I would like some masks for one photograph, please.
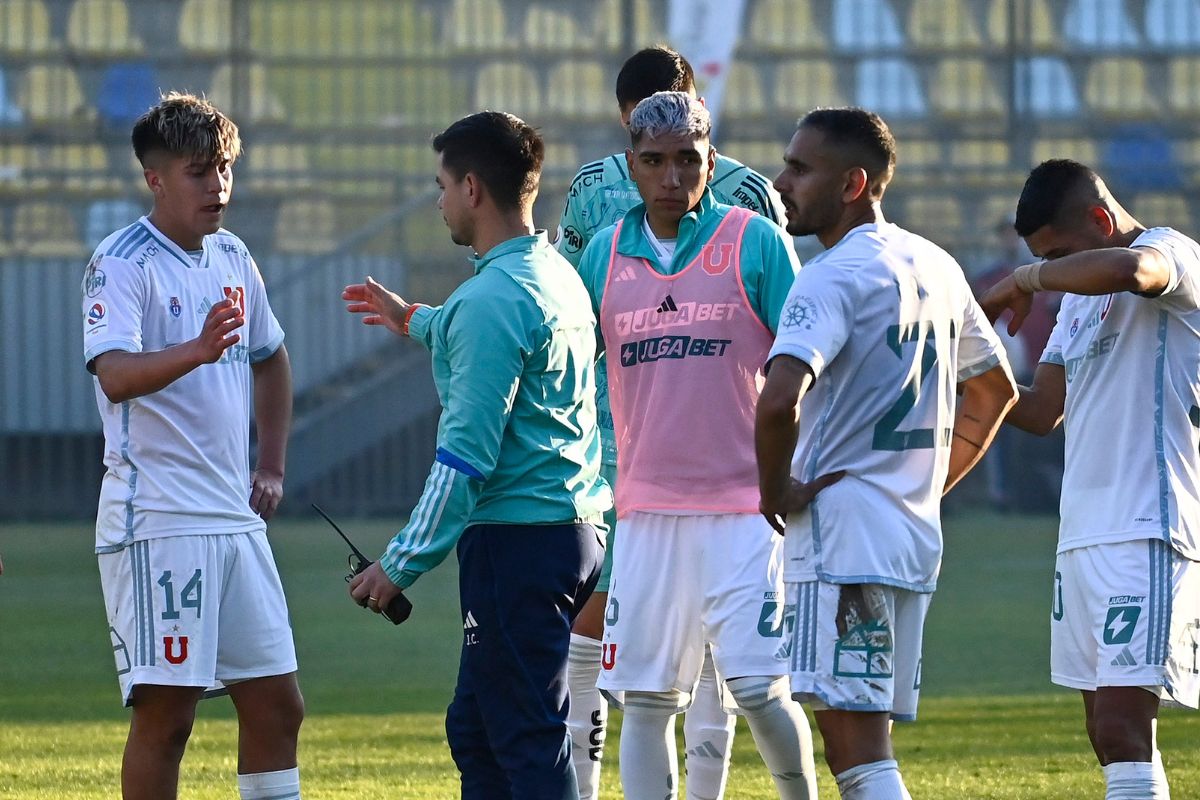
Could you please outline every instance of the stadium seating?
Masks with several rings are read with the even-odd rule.
[[[833,0],[832,39],[836,49],[857,52],[874,52],[882,50],[900,50],[906,43],[896,12],[887,0]]]
[[[528,121],[540,118],[543,103],[537,75],[531,68],[521,63],[501,61],[487,64],[480,70],[476,80],[474,109],[506,110]]]
[[[1172,192],[1145,192],[1137,195],[1133,201],[1131,212],[1138,221],[1147,226],[1167,226],[1179,229],[1190,235],[1195,232],[1188,200],[1184,194]]]
[[[414,55],[435,53],[438,45],[437,22],[433,12],[408,0],[357,0],[353,2],[329,2],[325,0],[258,0],[249,6],[250,38],[253,50],[260,55],[339,57],[393,57],[399,53]]]
[[[33,145],[21,144],[0,144],[0,197],[26,197],[34,190],[29,184],[29,174],[35,160]]]
[[[129,199],[103,199],[92,202],[87,208],[84,232],[84,242],[87,249],[94,250],[109,234],[134,222],[147,212],[145,207]]]
[[[982,41],[977,24],[971,9],[964,0],[914,0],[909,17],[909,41],[918,48],[942,51],[951,50],[973,50],[979,47]]]
[[[990,75],[988,65],[983,59],[949,58],[941,61],[937,67],[931,92],[933,106],[941,116],[956,118],[975,118],[1000,117],[1004,115],[1006,104]]]
[[[45,180],[55,195],[68,194],[90,196],[115,193],[121,190],[124,182],[110,171],[108,154],[101,144],[91,143],[87,144],[66,144],[38,146],[35,150],[36,158],[33,171],[36,180]]]
[[[981,138],[952,141],[949,147],[949,156],[947,162],[953,176],[952,181],[956,184],[968,186],[991,186],[1012,184],[1016,179],[1013,174],[1011,149],[1009,143],[1002,139]]]
[[[8,78],[3,69],[0,69],[0,127],[20,125],[24,120],[24,113],[16,103],[11,98],[8,91]]]
[[[722,113],[736,115],[739,119],[748,120],[760,119],[765,115],[767,108],[761,79],[758,71],[753,64],[736,61],[731,66],[725,88]]]
[[[827,40],[821,26],[814,17],[810,0],[761,0],[754,8],[745,34],[751,48],[758,53],[777,53],[793,55],[799,51],[823,51],[827,46]]]
[[[112,127],[129,129],[139,116],[156,103],[160,95],[161,83],[151,63],[146,61],[113,64],[104,69],[96,96],[96,106],[101,120]]]
[[[1200,58],[1190,58],[1180,57],[1171,60],[1168,66],[1168,84],[1167,93],[1170,110],[1175,114],[1192,117],[1200,116]]]
[[[836,70],[832,63],[823,59],[788,60],[779,64],[776,71],[774,98],[775,108],[792,116],[799,116],[818,106],[835,106],[847,104],[838,86]]]
[[[533,4],[527,9],[523,29],[523,37],[526,48],[532,53],[540,50],[549,52],[586,50],[591,44],[589,38],[581,33],[578,22],[574,15],[543,4]]]
[[[1076,116],[1081,109],[1074,78],[1067,63],[1059,57],[1037,56],[1032,58],[1019,60],[1013,65],[1014,97],[1015,111],[1020,114],[1043,118],[1067,118]]]
[[[862,59],[857,63],[855,72],[856,104],[871,109],[887,118],[908,118],[925,116],[927,109],[927,104],[918,73],[912,62],[900,57]]]
[[[1007,46],[1010,41],[1010,33],[1015,33],[1015,41],[1042,50],[1054,49],[1058,47],[1058,36],[1047,0],[992,0],[987,13],[988,40],[995,46]]]
[[[1145,31],[1147,40],[1155,47],[1195,49],[1200,47],[1200,0],[1147,0],[1145,12]]]
[[[1141,39],[1138,30],[1127,10],[1124,0],[1071,0],[1067,7],[1062,26],[1063,37],[1070,45],[1082,49],[1107,50],[1126,50],[1140,47]]]
[[[214,70],[208,94],[212,101],[240,122],[261,123],[274,123],[283,122],[287,116],[282,103],[268,86],[266,66],[257,63],[243,64],[222,64]]]
[[[215,55],[229,52],[234,48],[233,31],[233,11],[232,0],[184,0],[180,13],[178,40],[181,47],[184,51],[194,55]]]
[[[37,64],[27,69],[18,100],[28,122],[32,125],[53,125],[63,126],[88,122],[95,118],[95,110],[86,100],[78,77],[72,68],[63,64]]]
[[[598,44],[610,51],[622,51],[627,45],[625,37],[628,22],[625,17],[625,7],[627,0],[601,0],[596,11],[595,23]],[[634,13],[632,23],[633,40],[640,46],[648,43],[665,41],[666,36],[665,3],[648,0],[634,0]]]
[[[9,55],[36,55],[56,52],[61,45],[51,36],[51,23],[49,11],[42,0],[0,0],[0,52]]]
[[[1148,81],[1145,64],[1142,60],[1130,57],[1097,58],[1088,68],[1085,87],[1085,99],[1091,111],[1100,117],[1129,119],[1155,116],[1159,109],[1159,104]]]
[[[944,247],[951,247],[957,242],[956,238],[963,228],[963,211],[961,201],[956,197],[941,192],[910,196],[902,207],[903,224],[908,228]]]
[[[314,255],[332,252],[337,243],[337,223],[335,206],[330,200],[296,199],[281,204],[277,217],[275,237],[275,249],[280,253]]]
[[[17,252],[27,256],[40,257],[85,258],[87,254],[79,239],[77,226],[68,206],[61,203],[41,201],[33,201],[18,205],[14,216],[12,228],[12,240]]]
[[[246,152],[238,166],[242,188],[256,193],[273,194],[303,192],[312,189],[314,184],[311,163],[304,144],[286,142],[258,142],[247,146]]]
[[[124,0],[75,0],[68,17],[66,38],[69,46],[75,52],[83,55],[99,57],[118,57],[139,54],[144,49],[141,40],[130,30],[130,14]]]
[[[550,69],[545,107],[546,112],[578,121],[601,121],[613,116],[615,105],[605,67],[602,63],[578,60],[573,58],[562,61]]]
[[[457,49],[481,52],[501,52],[514,50],[521,40],[508,30],[508,19],[500,0],[451,0],[449,11],[445,18],[444,39],[449,45]]]
[[[1038,139],[1032,144],[1030,168],[1046,160],[1062,158],[1071,159],[1096,168],[1099,164],[1099,150],[1095,141],[1089,138],[1077,137],[1069,138]]]

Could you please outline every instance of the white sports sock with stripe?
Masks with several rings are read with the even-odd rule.
[[[301,800],[298,766],[290,769],[270,772],[237,775],[239,793],[242,800]]]
[[[620,743],[620,769],[623,792],[626,800],[676,800],[678,786],[678,771],[673,722],[679,700],[677,692],[655,693],[626,691]]]
[[[567,669],[567,679],[570,701],[567,722],[572,741],[571,754],[577,775],[581,800],[592,800],[598,796],[599,782],[609,706],[596,686],[600,672],[601,642],[572,632],[570,639]]]
[[[727,685],[744,715],[753,735],[757,748],[772,776],[781,800],[812,800],[817,794],[812,736],[808,720],[800,704],[792,699],[787,677],[740,677],[727,681]]]
[[[685,712],[683,725],[685,745],[685,789],[687,800],[716,800],[723,796],[727,779],[736,718],[724,710],[721,699],[721,688],[711,653],[707,648],[701,673],[690,708]]]
[[[842,800],[912,800],[911,796],[904,785],[898,767],[898,763],[893,759],[858,765],[842,772],[835,777]]]
[[[1169,800],[1169,790],[1161,766],[1157,771],[1153,762],[1113,762],[1103,767],[1106,783],[1106,791],[1105,800]]]

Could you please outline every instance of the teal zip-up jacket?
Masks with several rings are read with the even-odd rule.
[[[748,301],[758,317],[773,334],[777,332],[779,317],[800,264],[789,235],[785,231],[761,216],[750,218],[742,239],[741,252],[741,274]],[[622,255],[645,259],[662,275],[673,275],[681,271],[699,255],[701,247],[709,240],[732,207],[717,202],[711,191],[706,189],[698,206],[684,215],[680,221],[675,252],[671,264],[661,264],[643,230],[645,203],[638,204],[625,213],[616,250]],[[599,232],[588,244],[578,265],[578,271],[590,296],[594,314],[599,315],[610,264],[610,257],[616,229],[615,224]]]
[[[403,589],[444,559],[469,524],[546,524],[599,521],[613,503],[611,490],[599,475],[600,457],[592,367],[596,345],[596,325],[586,291],[577,273],[539,233],[505,241],[473,261],[476,274],[457,288],[441,307],[417,307],[409,321],[409,336],[431,350],[435,383],[443,410],[439,421],[436,457],[422,495],[407,524],[390,542],[380,563],[390,580]]]

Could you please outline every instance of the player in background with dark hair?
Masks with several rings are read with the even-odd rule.
[[[447,714],[447,739],[462,778],[462,797],[468,800],[572,800],[578,793],[567,728],[566,665],[571,623],[596,584],[603,557],[603,541],[594,525],[613,504],[610,489],[601,478],[592,368],[596,346],[595,321],[584,285],[532,223],[545,145],[535,130],[512,115],[488,111],[460,119],[432,140],[438,159],[439,206],[454,243],[473,247],[475,272],[439,308],[410,304],[372,280],[345,288],[348,310],[430,348],[441,407],[435,461],[423,494],[410,519],[378,560],[350,582],[351,597],[376,613],[457,546],[464,639],[457,686]]]
[[[87,368],[96,375],[96,396],[105,434],[105,465],[96,528],[96,549],[121,689],[133,714],[122,766],[123,797],[154,800],[176,797],[180,764],[201,697],[228,692],[239,717],[238,784],[243,800],[300,798],[296,746],[304,709],[296,677],[296,657],[285,599],[266,534],[266,523],[280,502],[292,405],[290,368],[282,331],[268,303],[261,275],[242,240],[220,227],[232,190],[232,168],[242,149],[237,126],[205,99],[172,92],[135,122],[131,141],[154,199],[151,214],[107,237],[96,250],[83,281],[84,352]],[[248,470],[251,402],[258,436],[258,466]]]
[[[616,541],[615,510],[608,518],[609,530],[604,569],[594,594],[578,618],[573,631],[569,666],[571,701],[569,720],[573,741],[573,756],[580,781],[581,800],[591,800],[598,790],[608,708],[595,683],[599,677],[604,614]],[[572,182],[559,226],[557,248],[573,264],[578,267],[585,247],[598,232],[618,221],[627,211],[642,202],[623,151],[582,166]],[[699,687],[684,720],[684,731],[688,798],[714,800],[722,796],[727,777],[735,719],[723,709],[711,656],[707,654]],[[680,91],[696,97],[693,69],[682,55],[664,46],[643,49],[627,59],[616,78],[616,96],[622,126],[627,128],[631,112],[640,101],[659,91]],[[717,152],[713,177],[708,186],[717,202],[749,209],[782,226],[784,215],[779,198],[768,179],[736,161]],[[604,474],[610,484],[616,486],[616,458],[604,355],[597,363],[596,379]]]
[[[938,246],[885,221],[880,204],[895,167],[895,140],[881,117],[860,108],[817,109],[802,119],[784,154],[785,167],[774,181],[787,209],[789,234],[816,235],[827,250],[808,261],[791,288],[768,361],[769,373],[757,407],[756,437],[762,512],[784,538],[788,604],[797,608],[791,652],[793,697],[811,704],[841,796],[849,800],[908,800],[892,749],[890,719],[915,719],[919,689],[923,624],[942,560],[940,498],[982,457],[1016,392],[1000,341],[971,293],[959,264]]]
[[[1025,183],[1016,211],[1016,230],[1042,262],[1021,266],[986,293],[981,304],[993,319],[1010,308],[1013,333],[1028,316],[1037,291],[1067,292],[1030,387],[1021,387],[1020,399],[1006,420],[1024,430],[1044,435],[1062,422],[1067,437],[1051,622],[1051,680],[1082,691],[1087,733],[1105,775],[1108,800],[1168,797],[1168,784],[1155,738],[1160,701],[1196,708],[1200,700],[1200,681],[1195,660],[1200,641],[1200,455],[1200,244],[1170,227],[1145,228],[1120,205],[1094,170],[1071,160],[1048,160],[1034,169]]]

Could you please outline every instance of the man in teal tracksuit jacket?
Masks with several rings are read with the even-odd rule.
[[[565,720],[567,705],[565,674],[570,625],[595,585],[603,556],[602,538],[593,526],[612,505],[611,490],[599,475],[599,448],[592,367],[597,339],[588,296],[577,273],[532,226],[532,211],[544,148],[534,129],[511,115],[486,111],[460,120],[433,140],[439,159],[440,206],[454,242],[475,248],[475,273],[438,308],[408,303],[372,280],[346,288],[343,296],[367,324],[382,324],[429,347],[442,408],[435,461],[418,506],[381,558],[351,582],[351,597],[372,610],[382,610],[397,593],[442,561],[457,542],[464,635],[458,683],[447,717],[448,743],[462,775],[462,797],[562,800],[578,796]]]

